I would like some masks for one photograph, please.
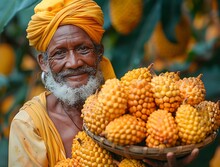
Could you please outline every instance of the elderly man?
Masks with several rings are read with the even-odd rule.
[[[115,77],[111,64],[107,58],[103,57],[103,47],[101,43],[102,36],[104,32],[103,27],[103,14],[100,7],[93,0],[44,0],[35,7],[35,13],[32,17],[27,29],[27,37],[31,46],[41,53],[37,56],[37,60],[42,70],[42,79],[48,91],[44,92],[25,103],[13,120],[11,126],[9,141],[9,166],[54,166],[59,161],[71,156],[72,139],[82,128],[81,110],[85,100],[88,96],[95,92],[105,80]],[[184,164],[190,163],[195,157],[196,150],[194,153],[186,158]],[[169,164],[176,164],[175,157],[171,154],[167,156]],[[155,164],[154,162],[145,160],[151,164]]]

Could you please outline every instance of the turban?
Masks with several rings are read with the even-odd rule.
[[[100,44],[104,31],[103,27],[104,21],[103,13],[100,7],[97,3],[91,0],[42,0],[34,9],[34,15],[32,16],[27,28],[27,37],[29,40],[29,45],[35,47],[37,51],[45,52],[54,34],[59,26],[71,24],[83,29],[90,37],[95,43]]]

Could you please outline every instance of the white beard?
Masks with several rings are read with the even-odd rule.
[[[59,82],[55,81],[51,71],[51,69],[50,68],[48,72],[45,76],[45,85],[47,89],[51,92],[59,99],[64,103],[70,106],[77,106],[77,104],[84,102],[88,96],[89,97],[91,94],[95,93],[96,90],[100,88],[100,86],[103,82],[103,77],[101,71],[97,71],[96,75],[90,75],[87,84],[80,87],[74,88],[70,87],[64,82]]]

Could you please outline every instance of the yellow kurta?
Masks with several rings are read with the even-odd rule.
[[[15,116],[11,124],[10,136],[9,141],[9,164],[8,162],[9,167],[13,166],[18,167],[23,167],[27,166],[29,167],[36,166],[40,167],[53,166],[59,161],[66,158],[65,153],[64,147],[60,136],[58,132],[53,123],[49,117],[46,111],[46,96],[49,92],[43,92],[43,93],[24,104],[24,106],[20,109],[19,113]]]

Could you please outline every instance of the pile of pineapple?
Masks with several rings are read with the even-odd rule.
[[[126,73],[119,79],[116,78],[107,80],[100,90],[88,98],[85,103],[82,110],[82,116],[85,124],[90,131],[96,135],[102,136],[113,143],[123,146],[134,145],[141,145],[153,148],[164,148],[182,145],[195,144],[201,142],[211,134],[217,131],[220,125],[220,109],[219,102],[213,102],[205,99],[206,91],[202,78],[202,74],[196,77],[187,77],[181,78],[179,72],[168,72],[157,74],[153,71],[152,64],[147,67],[143,67],[131,70]]]
[[[82,109],[82,115],[84,123],[89,130],[96,135],[104,137],[108,140],[115,144],[123,146],[136,145],[146,146],[152,148],[164,148],[182,145],[195,144],[201,142],[211,134],[215,133],[218,129],[220,125],[220,102],[207,101],[205,98],[206,92],[204,84],[202,80],[202,74],[196,77],[180,78],[180,72],[167,72],[156,75],[152,68],[152,64],[147,67],[138,68],[127,72],[124,76],[119,79],[116,78],[107,80],[103,86],[94,94],[88,97]],[[73,140],[72,149],[72,157],[61,161],[57,163],[56,167],[70,167],[74,166],[81,167],[87,166],[130,167],[143,167],[146,165],[140,160],[130,159],[122,156],[116,163],[114,155],[104,148],[99,145],[83,131],[77,134]]]

